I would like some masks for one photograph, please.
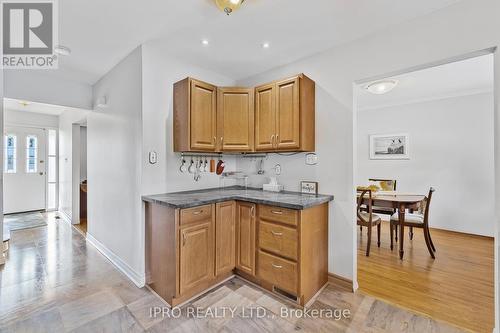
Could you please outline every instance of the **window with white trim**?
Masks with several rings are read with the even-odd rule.
[[[17,173],[17,158],[16,154],[17,146],[17,137],[12,134],[7,134],[4,138],[4,173]]]

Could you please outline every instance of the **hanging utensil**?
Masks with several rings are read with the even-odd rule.
[[[187,170],[186,163],[186,161],[183,156],[181,159],[181,167],[180,165],[179,169],[181,173],[185,173]]]
[[[192,174],[193,174],[195,170],[194,171],[195,166],[194,165],[194,161],[192,157],[190,163],[190,164],[188,168],[188,172]]]
[[[216,173],[217,175],[221,175],[223,173],[225,166],[224,160],[220,159],[217,164]]]

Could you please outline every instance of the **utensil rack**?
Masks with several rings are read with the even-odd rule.
[[[265,154],[239,153],[232,154],[222,153],[190,153],[192,152],[187,153],[181,152],[181,158],[187,157],[196,158],[204,157],[209,158],[217,158],[221,159],[225,156],[228,157],[230,156],[246,158],[267,158],[269,154]]]

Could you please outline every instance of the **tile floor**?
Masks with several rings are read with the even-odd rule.
[[[46,214],[48,226],[13,232],[8,261],[0,270],[0,332],[231,332],[420,332],[461,332],[457,329],[447,325],[393,306],[360,293],[353,293],[332,285],[328,286],[319,296],[311,308],[337,314],[341,310],[349,310],[350,315],[337,320],[326,317],[317,319],[292,316],[280,316],[282,309],[289,311],[295,307],[237,278],[231,280],[186,305],[174,316],[151,315],[153,310],[163,310],[165,303],[146,288],[137,288],[94,248],[86,242],[82,235],[63,221],[54,219],[54,213]],[[203,316],[196,317],[192,314],[197,309]],[[227,312],[222,315],[223,308]]]

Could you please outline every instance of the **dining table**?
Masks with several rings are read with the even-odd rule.
[[[402,261],[404,255],[404,222],[407,209],[411,211],[418,210],[426,198],[425,195],[406,193],[401,193],[393,191],[374,191],[372,194],[372,206],[396,209],[398,211],[399,223],[399,256]],[[370,199],[368,197],[364,197],[362,205],[368,205]],[[358,199],[360,194],[358,193]]]

